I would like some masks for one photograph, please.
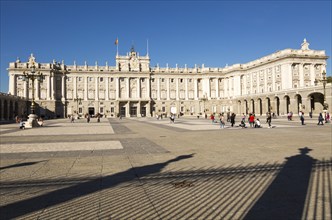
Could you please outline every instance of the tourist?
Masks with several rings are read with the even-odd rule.
[[[223,112],[220,116],[220,128],[223,129],[225,125],[224,116]]]
[[[90,121],[90,114],[88,114],[86,115],[87,121],[88,124]]]
[[[21,118],[19,121],[19,128],[21,129],[25,129],[25,124]]]
[[[272,128],[271,123],[272,119],[271,114],[269,111],[267,114],[267,122],[269,126],[268,128]]]
[[[324,119],[322,113],[320,113],[318,119],[318,124],[316,125],[325,125],[323,123]]]
[[[325,123],[330,123],[330,113],[328,112],[326,112]]]
[[[257,128],[261,128],[261,124],[259,119],[258,118],[255,120],[255,124],[254,127]]]
[[[301,125],[305,125],[304,122],[305,118],[304,120],[304,113],[300,111],[299,113],[301,122]],[[301,114],[300,115],[300,113],[301,113]]]
[[[215,121],[215,118],[213,113],[212,115],[211,113],[210,118],[212,122],[212,125]]]
[[[237,114],[233,113],[232,112],[230,120],[231,122],[231,126],[233,127],[235,123],[235,119],[236,115]]]
[[[249,117],[249,121],[250,127],[254,127],[254,124],[255,118],[253,114],[250,114]]]

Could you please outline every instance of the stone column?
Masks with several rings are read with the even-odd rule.
[[[149,117],[151,116],[150,105],[151,105],[149,100],[148,103],[146,105],[146,116]]]
[[[116,100],[120,99],[119,98],[119,91],[120,93],[119,88],[120,84],[119,83],[119,79],[120,81],[119,77],[117,77],[115,78],[116,90]]]
[[[130,97],[130,80],[128,76],[127,78],[125,78],[126,85],[125,89],[126,87],[126,98],[129,99]],[[129,103],[128,104],[129,106]]]
[[[167,100],[170,100],[170,84],[169,80],[171,79],[167,78],[166,77],[167,82],[166,80],[167,92],[166,90],[167,96]]]
[[[110,81],[109,77],[105,77],[106,82],[105,83],[106,89],[105,100],[108,101],[109,99],[109,79]]]
[[[304,70],[303,65],[305,64],[301,63],[299,65],[299,83],[300,83],[299,87],[304,87]]]
[[[216,86],[215,84],[216,90],[215,88],[216,94],[216,98],[219,99],[220,99],[219,94],[219,80],[220,79],[216,78]]]
[[[10,74],[10,78],[9,83],[10,81],[9,86],[9,93],[12,95],[16,96],[16,76],[14,74]]]
[[[23,82],[24,86],[24,97],[28,99],[29,97],[28,82],[29,81],[25,81]]]
[[[73,85],[74,83],[73,90],[73,99],[77,98],[77,77],[75,77],[77,76],[73,77]]]
[[[95,77],[95,101],[98,101],[99,99],[99,77]]]
[[[147,88],[146,97],[148,99],[150,99],[151,95],[151,90],[150,79],[148,76],[146,79],[147,86],[146,84]]]
[[[88,81],[89,77],[87,76],[85,77],[84,78],[84,100],[87,101],[88,99]]]
[[[211,99],[211,85],[210,84],[211,78],[208,78],[207,89],[207,98],[210,99]]]
[[[157,78],[157,100],[160,100],[160,78]]]
[[[315,85],[314,80],[315,82],[315,75],[314,64],[311,64],[310,67],[310,85],[313,86]]]
[[[179,93],[179,79],[177,78],[175,78],[176,82],[176,100],[180,100]]]
[[[140,86],[141,88],[140,79],[138,76],[137,81],[137,98],[140,99],[141,98],[141,94],[140,93],[141,89]]]
[[[61,80],[62,78],[61,86],[61,100],[64,101],[65,101],[66,97],[65,92],[66,91],[65,88],[65,79],[66,79],[65,75],[62,75],[62,76]]]
[[[141,117],[141,103],[142,102],[138,101],[137,106],[137,117]]]
[[[126,117],[130,117],[130,101],[128,101],[126,105],[126,114],[125,112]],[[128,78],[127,77],[127,79],[128,79]]]
[[[47,91],[46,98],[47,100],[51,100],[51,82],[50,77],[51,79],[51,72],[50,75],[46,76],[47,86]]]
[[[194,82],[194,100],[198,100],[198,81],[195,77]]]
[[[188,100],[189,98],[189,97],[188,94],[189,96],[188,91],[188,79],[187,78],[183,79],[185,80],[185,100]]]
[[[35,95],[35,100],[40,100],[40,83],[36,78],[34,82],[35,84],[35,90],[36,88]]]
[[[55,95],[56,91],[55,82],[57,80],[54,80],[55,76],[54,74],[51,78],[51,89],[52,87],[51,92],[51,99],[54,100],[55,100]]]

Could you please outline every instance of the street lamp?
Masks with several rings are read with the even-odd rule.
[[[326,74],[325,69],[322,73],[322,79],[315,79],[314,83],[315,83],[316,86],[318,83],[318,82],[322,82],[323,84],[323,98],[324,96],[323,110],[327,110],[328,108],[329,107],[327,102],[326,101],[326,89],[325,89],[327,81]]]
[[[37,123],[37,119],[38,117],[35,113],[35,93],[34,95],[35,90],[35,86],[34,85],[36,79],[38,82],[42,82],[43,80],[43,74],[39,71],[36,72],[36,68],[35,63],[33,60],[29,63],[30,68],[30,72],[28,71],[24,71],[23,74],[22,80],[25,81],[29,82],[29,80],[31,80],[32,88],[32,97],[31,110],[31,114],[27,117],[29,117],[28,123],[30,124],[25,126],[28,127],[29,125],[32,127],[37,127],[40,125]]]

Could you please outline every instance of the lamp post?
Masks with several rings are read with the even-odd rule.
[[[314,82],[316,86],[318,82],[322,82],[323,84],[323,95],[324,99],[323,106],[323,110],[327,110],[328,108],[329,107],[327,102],[326,101],[326,85],[327,81],[325,69],[322,73],[322,79],[315,79],[315,81]]]
[[[40,125],[37,123],[37,119],[38,117],[35,113],[35,84],[35,80],[39,81],[37,82],[42,82],[43,80],[43,75],[40,71],[36,71],[35,61],[34,63],[33,59],[30,63],[29,61],[30,71],[24,71],[23,74],[23,81],[25,81],[29,82],[29,80],[31,80],[32,88],[32,97],[31,110],[31,114],[27,117],[29,117],[28,124],[26,127],[37,127]]]

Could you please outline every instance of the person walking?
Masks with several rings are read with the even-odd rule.
[[[304,122],[305,118],[304,120],[304,113],[302,111],[300,115],[301,125],[305,125]]]
[[[249,123],[251,128],[255,126],[254,125],[255,118],[253,114],[250,114],[249,117]]]
[[[220,116],[220,128],[223,129],[225,125],[224,116],[223,112]]]
[[[271,114],[269,111],[267,114],[267,122],[269,126],[268,128],[272,128],[271,124],[272,118]]]
[[[318,119],[318,124],[316,125],[325,125],[323,123],[324,119],[322,113],[320,113]]]
[[[90,114],[87,114],[87,118],[86,116],[87,120],[87,123],[91,122],[90,121]]]
[[[235,122],[235,117],[236,117],[235,113],[232,113],[230,119],[232,128],[234,126]]]

